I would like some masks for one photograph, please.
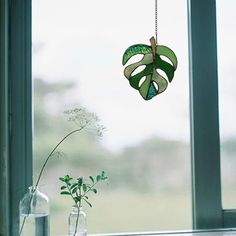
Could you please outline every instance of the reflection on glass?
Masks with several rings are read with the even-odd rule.
[[[88,224],[88,233],[98,233],[187,229],[191,228],[191,205],[189,131],[187,28],[186,0],[175,1],[169,0],[159,1],[159,42],[173,49],[178,57],[179,64],[175,74],[175,80],[168,86],[168,90],[149,101],[144,101],[135,89],[131,89],[123,74],[122,55],[127,47],[136,43],[148,44],[155,31],[154,26],[154,4],[142,0],[116,1],[102,0],[98,1],[64,0],[33,0],[33,51],[34,99],[34,174],[36,178],[45,157],[56,143],[67,133],[75,128],[63,115],[63,111],[79,106],[85,107],[98,115],[106,129],[102,139],[95,138],[92,130],[74,135],[61,146],[58,153],[50,161],[46,169],[40,186],[51,200],[51,234],[66,234],[68,226],[67,220],[72,202],[60,196],[59,176],[70,174],[74,176],[84,175],[89,176],[105,170],[109,177],[109,185],[102,186],[96,197],[92,196],[93,208],[85,208]]]
[[[223,208],[236,208],[236,174],[235,170],[236,164],[236,128],[235,124],[236,116],[235,104],[236,98],[236,82],[235,78],[236,70],[236,64],[234,56],[236,52],[236,47],[235,40],[236,42],[235,13],[236,2],[232,0],[225,1],[221,0],[217,0],[217,22],[218,44],[218,63],[219,85],[219,100],[220,122],[221,144],[221,156],[222,178],[222,186]]]

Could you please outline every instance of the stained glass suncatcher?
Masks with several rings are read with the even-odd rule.
[[[154,37],[150,38],[151,46],[143,44],[137,44],[129,47],[124,53],[123,58],[122,64],[125,65],[129,60],[132,57],[139,54],[143,54],[142,60],[127,66],[124,70],[124,76],[128,79],[131,86],[135,89],[139,91],[141,95],[145,100],[149,100],[161,93],[165,91],[167,87],[169,82],[173,80],[175,70],[177,69],[177,58],[173,51],[169,48],[165,46],[161,45],[156,45]],[[145,67],[142,71],[138,73],[133,75],[133,73],[138,67],[144,65]],[[158,69],[163,71],[167,78],[167,80],[157,71]],[[170,63],[160,57],[165,57],[169,59]],[[143,76],[146,79],[142,80]]]
[[[158,28],[158,17],[157,0],[155,0],[155,36],[150,39],[151,46],[143,44],[137,44],[129,47],[124,53],[122,62],[125,66],[129,59],[136,55],[141,54],[143,55],[143,58],[139,61],[125,67],[124,72],[125,77],[129,80],[130,85],[135,89],[139,91],[141,95],[145,100],[149,100],[166,90],[168,85],[173,79],[175,70],[177,69],[177,58],[174,52],[169,48],[165,46],[157,44]],[[135,73],[136,69],[141,66],[144,66],[144,68],[141,72]],[[166,76],[162,76],[159,72],[160,69]],[[165,58],[169,59],[167,62]]]

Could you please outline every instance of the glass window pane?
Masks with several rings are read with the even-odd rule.
[[[149,40],[155,33],[154,15],[155,11],[154,1],[134,0],[112,1],[108,0],[92,1],[70,0],[33,0],[33,52],[34,98],[34,175],[35,179],[46,156],[60,139],[76,127],[65,119],[63,111],[79,106],[85,107],[98,115],[106,129],[102,139],[96,139],[91,131],[73,135],[57,150],[61,152],[51,159],[45,171],[40,186],[51,199],[51,231],[53,235],[67,233],[67,220],[72,204],[71,199],[59,195],[60,189],[59,176],[70,174],[74,176],[83,175],[93,175],[103,170],[109,175],[109,184],[98,187],[99,193],[95,196],[91,196],[92,209],[85,208],[88,219],[88,233],[99,233],[168,230],[185,229],[191,228],[191,191],[189,129],[189,107],[187,13],[186,1],[158,0],[158,42],[171,48],[176,53],[179,63],[175,76],[165,92],[148,101],[144,100],[136,89],[131,88],[128,81],[123,74],[122,55],[129,46],[136,44],[149,44]]]
[[[235,16],[236,1],[232,0],[225,1],[221,0],[217,0],[217,16],[218,50],[218,63],[219,85],[219,102],[220,122],[221,144],[221,155],[222,177],[222,186],[223,208],[236,208],[236,175],[235,171],[236,161],[235,157],[236,155],[236,128],[235,124],[236,116],[235,104],[236,98],[236,82],[235,77],[236,69],[236,65],[234,57],[234,53],[236,53],[236,47],[235,40],[236,42]]]

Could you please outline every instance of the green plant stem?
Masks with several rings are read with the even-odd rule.
[[[89,187],[89,188],[81,197],[81,199],[85,197],[88,192],[99,182],[97,180],[93,185]]]
[[[78,129],[72,131],[63,137],[52,150],[48,156],[47,157],[40,171],[38,178],[36,182],[36,184],[32,194],[34,194],[36,190],[36,189],[38,186],[44,170],[50,158],[58,147],[59,147],[61,143],[67,139],[67,138],[73,134],[78,132],[85,128],[87,124],[87,123],[85,124]],[[27,215],[25,216],[24,217],[21,227],[20,232],[20,236],[22,232],[25,224],[26,219],[28,216],[30,212],[30,205],[29,206],[29,207]],[[30,200],[30,204],[31,204],[32,199],[33,195],[32,196]]]
[[[78,212],[76,220],[75,231],[73,236],[77,236],[76,235],[78,228],[79,217],[81,205],[82,205],[82,200],[88,201],[84,199],[84,198],[89,191],[91,191],[91,189],[99,182],[97,181],[91,186],[90,186],[88,190],[83,194],[81,192],[81,188],[79,188],[79,195],[76,191],[76,196],[79,197],[80,195],[80,200],[78,205],[75,200],[75,203],[78,208]],[[72,198],[73,199],[74,199],[73,195],[70,189],[68,184],[66,182],[67,188]]]
[[[80,211],[82,199],[82,197],[79,202],[79,205],[75,204],[78,206],[78,212],[77,216],[75,229],[74,236],[76,236],[78,225]],[[79,188],[79,196],[81,196],[81,188]]]
[[[73,236],[76,236],[78,226],[79,216],[81,204],[82,199],[80,199],[79,204],[79,206],[75,200],[74,201],[75,203],[78,208],[78,212],[76,220],[75,231]],[[73,194],[67,182],[66,184],[67,188],[72,198],[73,199],[74,199]],[[76,195],[77,197],[80,196],[81,192],[81,189],[79,188],[79,196],[78,194],[76,191]]]
[[[26,216],[25,215],[20,229],[20,236],[23,230],[24,225],[27,217],[28,217],[30,211],[32,199],[33,197],[34,192],[35,194],[36,189],[37,188],[33,189],[32,195],[30,199],[30,203],[28,208],[28,212]]]
[[[78,129],[72,131],[62,138],[53,149],[47,157],[42,167],[38,178],[35,186],[37,188],[42,175],[45,168],[50,158],[61,143],[70,136],[75,133],[81,131],[84,127],[85,129],[86,124],[83,126],[82,126]]]
[[[27,216],[24,216],[24,217],[20,230],[20,236],[22,232],[23,230],[23,229],[26,219]]]
[[[89,187],[89,188],[86,192],[85,191],[83,195],[81,192],[81,188],[79,188],[79,193],[80,199],[79,204],[80,205],[76,204],[78,207],[78,213],[76,221],[75,231],[73,236],[76,236],[77,231],[78,227],[79,215],[81,206],[82,200],[85,200],[87,203],[87,200],[85,199],[84,198],[89,191],[91,191],[91,190],[98,182],[97,180],[93,185]],[[77,191],[76,194],[78,197]],[[71,192],[69,189],[70,193],[71,193]],[[73,198],[73,197],[71,194],[72,198]]]

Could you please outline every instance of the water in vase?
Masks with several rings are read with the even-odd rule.
[[[26,215],[22,214],[20,217],[20,228],[21,232],[20,236],[49,236],[49,219],[48,215],[38,214],[32,214]]]
[[[87,230],[82,230],[78,229],[76,233],[76,235],[74,231],[73,232],[71,231],[69,232],[69,236],[87,236]]]

